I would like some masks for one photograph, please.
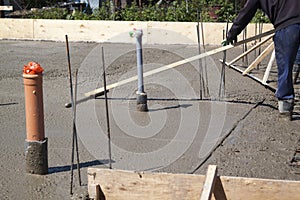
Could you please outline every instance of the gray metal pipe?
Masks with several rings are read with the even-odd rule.
[[[144,90],[143,70],[143,60],[142,43],[142,39],[143,33],[142,29],[134,29],[131,33],[130,31],[130,36],[131,36],[136,38],[136,45],[137,63],[138,82],[137,99],[137,110],[142,111],[148,111],[147,104],[147,95]]]
[[[144,89],[143,74],[143,61],[142,44],[142,39],[143,33],[141,29],[139,29],[135,31],[136,42],[136,46],[137,62],[138,81],[138,93],[144,93]]]

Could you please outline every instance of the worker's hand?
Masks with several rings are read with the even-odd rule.
[[[221,42],[222,47],[223,46],[226,46],[230,44],[233,44],[237,42],[237,37],[236,37],[232,39],[226,39]]]
[[[234,44],[233,43],[232,39],[231,41],[226,39],[222,41],[221,44],[222,46],[226,46],[230,44]]]

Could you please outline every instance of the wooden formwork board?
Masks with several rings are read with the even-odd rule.
[[[0,34],[0,38],[19,39],[30,39],[32,38],[34,34],[33,25],[34,20],[30,19],[22,19],[22,26],[18,25],[20,24],[20,20],[19,19],[1,18],[0,21],[0,27],[1,25]]]
[[[13,11],[13,6],[0,6],[0,11]]]
[[[122,200],[126,199],[135,200],[147,199],[148,200],[171,200],[175,199],[188,200],[200,199],[201,192],[205,181],[205,175],[183,174],[153,173],[114,170],[95,168],[88,168],[88,191],[91,198],[95,198],[96,192],[96,186],[99,185],[101,190],[99,199],[114,200]],[[216,176],[215,185],[213,192],[212,199],[221,200],[229,199],[232,200],[292,200],[300,200],[300,181],[275,180],[251,178],[234,177]]]
[[[135,21],[114,21],[92,20],[69,20],[33,19],[26,19],[0,18],[0,25],[5,27],[9,24],[13,24],[14,28],[9,30],[9,32],[5,29],[0,29],[0,38],[7,39],[23,39],[60,41],[64,41],[64,36],[68,33],[70,41],[110,42],[115,43],[134,43],[136,38],[129,38],[129,32],[134,28],[142,28],[144,32],[143,40],[143,44],[197,44],[196,23],[194,22],[157,22],[149,21],[145,22]],[[219,44],[222,40],[222,30],[226,27],[226,23],[203,23],[205,39],[206,45],[210,44]],[[249,37],[256,35],[255,30],[255,24],[249,24],[247,27]],[[264,32],[273,29],[273,24],[264,24]],[[26,20],[31,20],[31,23],[27,23]],[[239,41],[243,39],[240,36]]]

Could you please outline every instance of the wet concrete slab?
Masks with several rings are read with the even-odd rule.
[[[145,91],[148,95],[149,113],[136,112],[136,83],[132,82],[109,91],[109,103],[113,167],[120,169],[142,170],[179,173],[189,173],[196,169],[195,173],[205,173],[208,164],[217,164],[222,175],[291,179],[299,180],[299,176],[292,174],[288,163],[292,157],[300,135],[298,121],[284,122],[277,119],[276,100],[273,93],[249,79],[231,70],[226,70],[226,96],[223,101],[218,101],[218,92],[220,76],[220,59],[223,55],[216,55],[202,62],[207,68],[210,95],[201,100],[199,84],[199,63],[195,62],[145,78]],[[64,107],[65,103],[70,102],[70,93],[65,43],[57,42],[2,40],[0,44],[1,53],[0,74],[0,122],[1,126],[0,143],[1,158],[0,191],[4,199],[18,199],[22,193],[25,199],[69,199],[72,127],[72,110]],[[22,82],[22,67],[30,61],[38,61],[45,70],[44,77],[45,131],[48,141],[49,174],[45,176],[33,176],[25,173],[24,142],[26,138],[25,127],[24,93]],[[120,44],[70,43],[70,50],[72,69],[79,69],[78,90],[78,99],[84,97],[84,93],[103,86],[102,73],[101,46],[104,46],[107,71],[107,80],[109,84],[131,77],[136,74],[135,45]],[[76,123],[80,140],[79,146],[80,164],[82,172],[83,186],[78,187],[78,177],[75,170],[75,194],[72,199],[83,198],[86,194],[86,167],[108,167],[108,146],[104,96],[78,104]],[[144,54],[145,72],[197,54],[197,46],[177,45],[153,45],[145,47]],[[229,58],[241,53],[238,49],[227,53]],[[257,103],[263,101],[262,104],[254,108]],[[202,166],[202,161],[206,161]]]

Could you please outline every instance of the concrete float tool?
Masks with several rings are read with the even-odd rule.
[[[265,86],[265,87],[273,92],[277,91],[276,90],[276,88],[266,82],[265,82],[257,77],[254,76],[250,74],[246,74],[244,75],[252,79],[262,85]],[[233,65],[227,62],[225,62],[226,66],[227,66],[232,69],[242,74],[243,74],[244,71]],[[224,61],[222,60],[218,60],[222,63]]]
[[[235,47],[252,41],[269,35],[274,33],[275,31],[276,30],[271,30],[264,33],[246,39],[229,45],[220,47],[216,49],[209,51],[203,53],[183,60],[172,63],[150,71],[144,73],[144,78],[148,76],[156,74],[179,66],[190,62],[210,56],[233,48]],[[96,96],[99,96],[104,94],[104,87],[102,87],[91,91],[84,94],[85,98],[82,99],[77,102],[82,102],[92,98]],[[107,85],[106,89],[109,90],[126,84],[134,81],[138,80],[138,76],[137,75],[109,85]],[[71,103],[68,103],[64,105],[68,105]]]

